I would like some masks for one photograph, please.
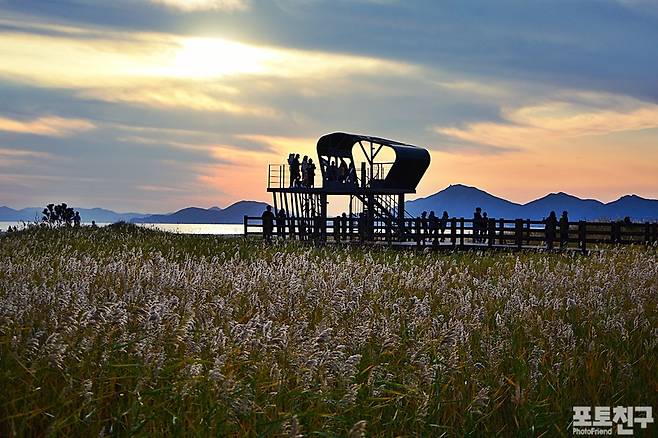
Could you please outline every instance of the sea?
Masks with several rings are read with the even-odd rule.
[[[147,228],[151,228],[175,233],[186,234],[230,235],[242,235],[245,227],[241,224],[189,224],[179,223],[175,224],[153,223],[143,223],[138,225]],[[0,231],[6,231],[10,227],[18,227],[20,230],[26,226],[26,222],[20,222],[0,221]],[[110,223],[97,223],[98,226],[106,226]],[[91,225],[86,223],[82,225]]]

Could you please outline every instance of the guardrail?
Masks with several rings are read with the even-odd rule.
[[[316,240],[340,242],[361,242],[414,243],[418,246],[489,247],[542,248],[576,248],[586,252],[589,245],[596,244],[655,244],[658,240],[658,223],[588,222],[584,221],[570,222],[566,225],[547,226],[543,221],[520,219],[490,219],[480,225],[474,225],[474,219],[450,218],[444,221],[440,219],[434,223],[419,218],[405,219],[400,226],[395,219],[384,220],[378,219],[369,222],[365,217],[343,217],[327,218],[324,224],[320,217],[310,218],[280,218],[274,221],[271,233],[264,234],[262,218],[244,216],[244,236],[258,235],[267,237],[290,238],[301,240]]]

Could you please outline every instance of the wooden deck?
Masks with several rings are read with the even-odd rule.
[[[368,225],[363,218],[328,218],[325,223],[319,218],[287,218],[274,223],[272,239],[290,239],[324,243],[385,245],[398,248],[469,249],[562,250],[586,252],[591,245],[624,245],[629,244],[656,245],[658,241],[658,223],[588,222],[584,221],[570,222],[561,229],[559,224],[553,229],[542,221],[518,219],[489,219],[486,223],[474,228],[472,219],[450,218],[444,224],[439,222],[435,228],[425,219],[405,219],[401,225],[392,220],[376,220]],[[244,236],[263,236],[263,226],[261,217],[244,217]]]

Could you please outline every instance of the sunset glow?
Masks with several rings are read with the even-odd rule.
[[[492,53],[482,53],[474,36],[456,36],[438,25],[439,15],[429,22],[402,2],[345,2],[330,10],[325,2],[280,1],[275,7],[234,0],[185,2],[156,0],[136,2],[133,10],[119,3],[107,17],[93,15],[101,9],[72,8],[66,19],[35,7],[29,13],[13,2],[0,3],[0,99],[0,146],[5,169],[12,150],[13,171],[0,181],[5,203],[18,206],[43,204],[45,198],[75,196],[76,201],[87,206],[106,201],[117,209],[171,210],[194,203],[204,206],[225,205],[246,197],[268,201],[264,186],[267,163],[283,163],[290,151],[313,156],[316,139],[329,132],[343,131],[377,135],[429,147],[433,162],[417,193],[424,197],[456,182],[474,186],[522,202],[559,190],[608,201],[629,193],[658,198],[658,108],[654,91],[656,66],[635,64],[634,59],[658,59],[649,52],[656,49],[637,42],[651,40],[656,28],[639,27],[626,36],[628,56],[622,74],[612,65],[607,69],[591,69],[587,66],[609,62],[604,41],[600,43],[600,59],[581,47],[599,44],[579,29],[563,29],[549,18],[542,34],[520,27],[512,37],[503,26],[486,30]],[[366,4],[379,14],[368,25],[356,26],[349,20]],[[655,16],[645,5],[611,1],[610,8]],[[538,67],[527,61],[549,52],[571,57]],[[62,183],[45,191],[30,178],[54,178]],[[119,176],[116,196],[110,202],[106,187],[113,174]],[[593,11],[583,8],[577,12],[595,22],[608,23]],[[451,38],[428,37],[425,30],[434,26]],[[328,14],[337,30],[329,36],[324,30],[329,22],[321,14]],[[527,41],[530,48],[512,49],[514,41]],[[48,160],[58,160],[61,172],[50,169]],[[148,25],[128,18],[151,17]],[[573,53],[553,48],[571,44]],[[78,178],[66,179],[64,169]],[[485,7],[483,14],[500,14]],[[427,15],[437,12],[427,5]]]

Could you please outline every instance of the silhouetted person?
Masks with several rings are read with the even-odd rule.
[[[295,187],[299,185],[300,175],[300,169],[299,154],[293,154],[289,157],[290,171],[290,187]]]
[[[94,228],[98,227],[97,226],[96,222],[93,220],[92,221],[91,226]]]
[[[285,211],[282,209],[280,209],[277,214],[276,217],[277,231],[278,235],[284,238],[286,237],[286,231],[285,227],[286,215]]]
[[[341,231],[344,240],[347,240],[348,232],[348,219],[346,213],[343,212],[341,216]]]
[[[489,230],[489,216],[488,216],[486,211],[482,213],[482,218],[480,221],[480,242],[486,242],[489,234],[488,232]]]
[[[569,225],[568,212],[563,210],[561,217],[559,221],[560,243],[560,247],[565,247],[568,245],[569,231]]]
[[[481,208],[477,207],[475,210],[473,217],[473,241],[475,242],[479,242],[480,240],[480,234],[482,219]]]
[[[430,236],[433,240],[433,242],[435,245],[438,241],[438,227],[439,229],[438,219],[436,216],[434,211],[432,210],[429,215],[428,220],[430,232]]]
[[[424,210],[421,214],[420,220],[420,224],[421,232],[423,236],[423,240],[428,236],[429,232],[429,226],[427,216],[427,212],[425,211]]]
[[[358,216],[358,233],[360,241],[365,241],[366,237],[366,217],[365,212],[361,212]]]
[[[627,217],[624,217],[623,222],[624,225],[631,225],[632,223],[631,218],[629,216],[625,216]]]
[[[314,187],[315,172],[316,168],[315,164],[314,164],[312,159],[309,159],[307,165],[307,182],[306,186],[311,188]]]
[[[440,240],[442,242],[445,240],[444,235],[448,220],[449,220],[449,216],[447,211],[444,211],[440,220],[439,221],[439,225],[441,237]]]
[[[326,169],[326,175],[327,181],[331,182],[336,181],[337,177],[337,168],[335,164],[333,159],[330,159],[327,164]]]
[[[341,158],[341,162],[338,168],[337,174],[338,180],[339,182],[344,183],[347,177],[348,173],[348,167],[345,161]]]
[[[308,156],[305,155],[301,163],[301,164],[302,186],[307,187],[308,185]]]
[[[544,220],[545,226],[545,238],[547,245],[547,249],[553,249],[553,243],[555,239],[556,235],[556,227],[558,222],[555,211],[551,211],[548,217]]]
[[[79,227],[81,223],[81,218],[79,212],[76,211],[73,219],[75,228],[76,227]]]
[[[263,238],[270,243],[273,232],[274,222],[275,217],[272,211],[272,207],[268,205],[266,209],[262,215],[262,220]]]

